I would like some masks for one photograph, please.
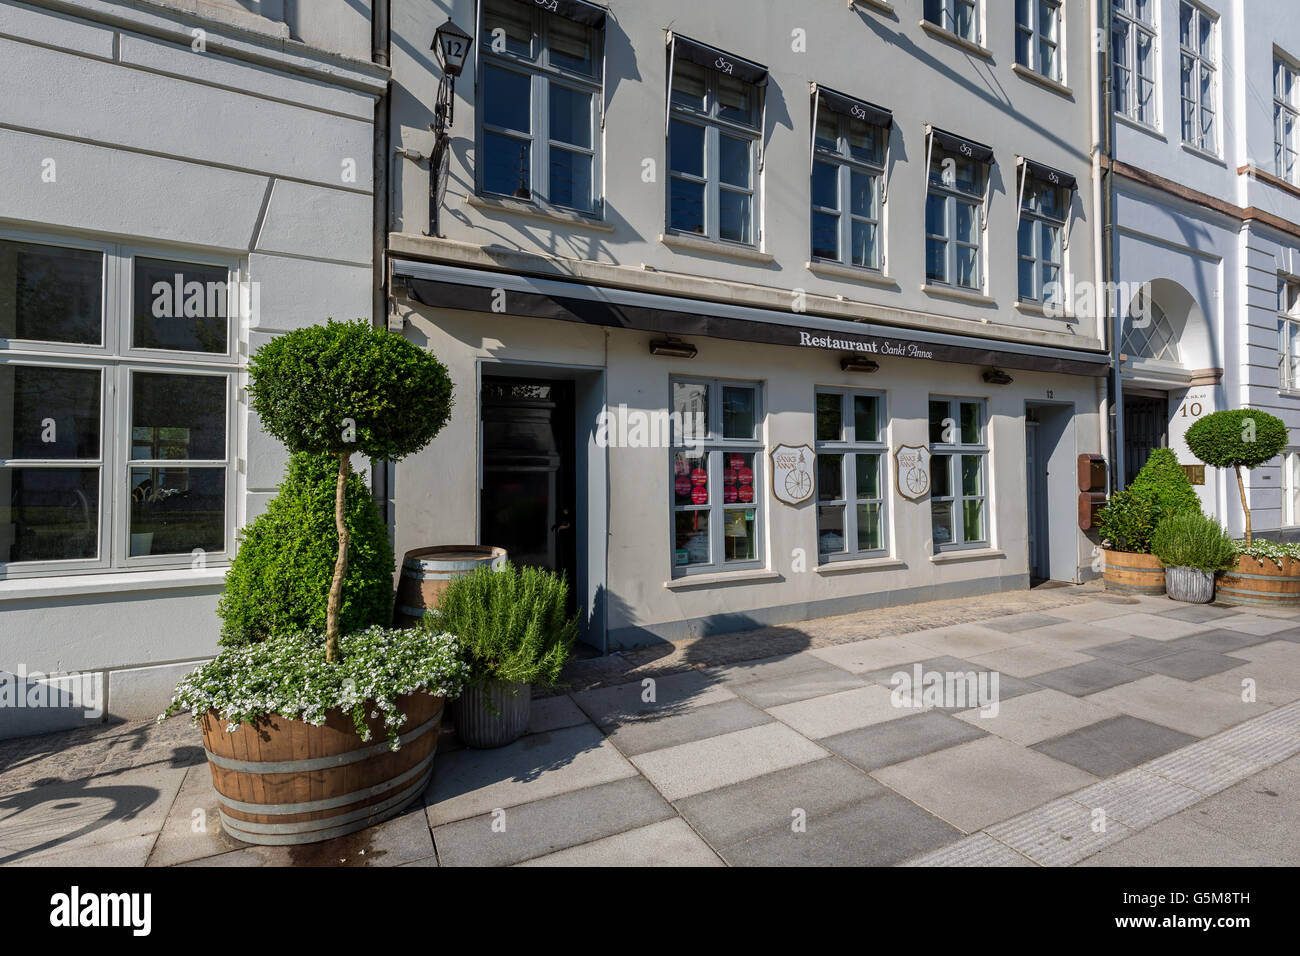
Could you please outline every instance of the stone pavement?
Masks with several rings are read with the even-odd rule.
[[[1111,595],[1091,586],[1025,592],[871,612],[575,662],[569,692],[536,702],[529,734],[505,749],[474,752],[444,741],[424,804],[364,833],[301,849],[247,847],[221,834],[214,795],[197,734],[182,717],[157,725],[132,724],[0,743],[0,864],[161,865],[1064,865],[1295,863],[1300,777],[1300,611],[1258,611]],[[890,686],[898,674],[974,675],[901,707]],[[991,696],[954,696],[980,687]]]

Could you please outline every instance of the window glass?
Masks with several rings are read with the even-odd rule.
[[[524,6],[511,0],[488,0],[483,11],[483,32],[488,44],[498,41],[504,44],[504,51],[524,57],[530,56],[533,33],[532,22],[532,13]]]
[[[854,433],[855,441],[862,442],[875,441],[879,440],[879,398],[874,395],[854,395],[853,400],[854,424]]]
[[[151,555],[190,554],[196,549],[206,552],[220,552],[224,550],[226,472],[224,468],[204,468],[132,467],[130,471],[131,502],[130,519],[130,556],[137,557]]]
[[[12,427],[9,431],[0,430],[0,458],[22,460],[94,460],[100,457],[101,401],[101,371],[91,368],[0,364],[0,408],[12,407]]]
[[[0,239],[0,339],[14,339],[85,345],[102,345],[103,287],[103,256],[101,252]]]
[[[751,439],[755,437],[756,419],[756,391],[751,387],[722,386],[723,437],[730,439]]]
[[[681,58],[676,58],[674,64],[672,90],[674,104],[698,111],[704,111],[707,85],[706,74],[703,67]]]
[[[593,210],[592,160],[590,156],[554,147],[550,150],[550,176],[551,202],[555,205],[588,212]]]
[[[562,69],[590,76],[596,73],[596,61],[592,40],[593,32],[589,27],[559,16],[547,17],[548,40],[550,60],[552,65]]]
[[[838,393],[818,393],[816,397],[816,440],[821,441],[837,442],[843,439],[842,406],[842,396]]]
[[[552,140],[584,148],[590,148],[592,129],[591,113],[592,95],[552,83],[550,90],[550,136]]]
[[[99,468],[39,468],[19,467],[0,470],[0,546],[0,558],[8,562],[87,560],[98,557],[99,493]]]
[[[132,376],[132,415],[131,420],[132,458],[136,460],[223,460],[226,456],[226,381],[225,377],[134,372]]]
[[[133,294],[134,314],[132,344],[135,348],[156,349],[223,354],[228,351],[228,331],[233,304],[226,302],[231,288],[227,268],[136,257],[133,263]]]
[[[697,177],[705,176],[704,159],[704,151],[705,131],[703,127],[675,119],[671,124],[670,131],[671,166],[673,171]]]
[[[752,218],[751,213],[752,197],[747,194],[722,189],[719,195],[719,237],[724,240],[745,243],[751,243]]]

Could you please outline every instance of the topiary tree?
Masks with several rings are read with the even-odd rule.
[[[1112,550],[1142,553],[1150,553],[1152,536],[1158,524],[1165,518],[1178,515],[1201,513],[1200,500],[1173,452],[1165,448],[1154,450],[1133,481],[1123,490],[1113,494],[1098,515],[1098,530],[1104,542],[1109,540]]]
[[[1129,486],[1134,492],[1149,493],[1164,516],[1202,512],[1200,499],[1173,451],[1167,448],[1159,448],[1152,451],[1147,461]]]
[[[266,510],[242,531],[240,547],[227,574],[217,610],[222,620],[222,645],[241,646],[271,638],[291,636],[305,632],[320,633],[326,629],[326,602],[338,550],[338,536],[334,521],[336,462],[332,456],[300,453],[291,457],[287,476]],[[348,479],[345,519],[349,542],[347,568],[340,610],[339,630],[345,634],[376,624],[387,624],[392,610],[393,549],[386,526],[362,476],[353,472]]]
[[[1189,448],[1198,459],[1211,467],[1234,468],[1245,518],[1245,545],[1250,548],[1252,537],[1251,516],[1241,472],[1241,468],[1252,469],[1278,455],[1288,444],[1288,429],[1278,417],[1259,410],[1248,408],[1215,412],[1200,419],[1187,429],[1185,439]]]
[[[372,326],[367,321],[337,322],[330,318],[326,324],[311,326],[277,337],[259,349],[249,362],[249,402],[268,432],[284,442],[290,451],[332,455],[337,462],[334,515],[339,542],[326,610],[326,660],[337,662],[342,589],[347,567],[349,539],[345,516],[350,457],[358,453],[374,458],[399,460],[429,444],[447,421],[452,404],[452,385],[446,369],[435,357],[402,338]]]

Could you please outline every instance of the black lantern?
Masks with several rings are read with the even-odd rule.
[[[436,30],[432,48],[445,74],[453,78],[460,76],[473,44],[473,37],[457,26],[450,18]]]

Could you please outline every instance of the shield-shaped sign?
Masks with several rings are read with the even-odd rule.
[[[773,495],[780,501],[789,505],[797,505],[809,499],[814,491],[813,469],[815,460],[815,453],[810,445],[792,446],[780,444],[770,452]]]
[[[931,479],[930,473],[931,453],[928,447],[903,445],[898,448],[894,454],[895,464],[895,484],[899,494],[905,498],[915,501],[920,500],[930,493]]]

